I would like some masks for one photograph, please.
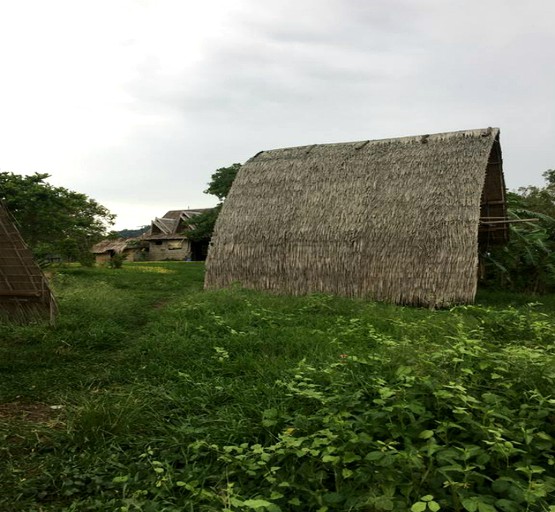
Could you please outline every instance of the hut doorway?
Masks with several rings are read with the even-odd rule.
[[[207,256],[209,241],[207,240],[200,241],[191,241],[191,261],[205,261]]]

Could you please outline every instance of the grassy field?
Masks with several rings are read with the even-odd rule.
[[[61,310],[57,327],[0,325],[0,511],[257,511],[457,511],[482,512],[555,511],[555,296],[536,298],[513,294],[481,293],[477,305],[444,311],[406,308],[318,295],[299,298],[270,296],[238,289],[215,292],[202,292],[203,266],[196,263],[136,263],[117,269],[60,268],[53,279]]]

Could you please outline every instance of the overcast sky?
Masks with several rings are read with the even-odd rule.
[[[90,195],[118,215],[117,228],[135,228],[172,209],[214,206],[216,199],[203,193],[213,171],[220,167],[243,162],[261,150],[317,143],[354,141],[496,126],[500,127],[507,188],[542,183],[541,172],[555,167],[555,2],[549,0],[245,0],[0,0],[0,170],[24,174],[48,171],[51,183]]]

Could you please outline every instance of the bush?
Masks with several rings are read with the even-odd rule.
[[[110,259],[108,263],[109,268],[115,269],[119,269],[123,267],[123,263],[126,259],[127,255],[126,255],[122,253],[115,253]]]

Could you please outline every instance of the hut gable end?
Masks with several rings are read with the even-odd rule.
[[[295,147],[261,152],[246,163],[239,172],[218,218],[207,262],[206,288],[218,288],[238,282],[246,287],[290,294],[321,292],[407,304],[439,306],[473,301],[476,290],[480,217],[485,210],[484,203],[492,205],[502,197],[495,215],[504,216],[504,190],[498,128],[476,130],[372,141]],[[493,237],[480,232],[480,242],[498,243],[507,238],[500,232]],[[487,165],[494,159],[499,163]]]
[[[146,240],[151,240],[156,239],[160,240],[165,239],[182,239],[186,238],[186,233],[190,228],[190,221],[193,217],[210,209],[197,209],[193,210],[173,210],[169,211],[162,217],[156,217],[152,222],[150,232],[141,237]]]
[[[47,319],[53,322],[57,309],[56,303],[45,276],[33,257],[32,253],[23,240],[17,228],[13,219],[1,201],[0,204],[0,320],[7,319],[18,322],[29,322],[39,319]]]

